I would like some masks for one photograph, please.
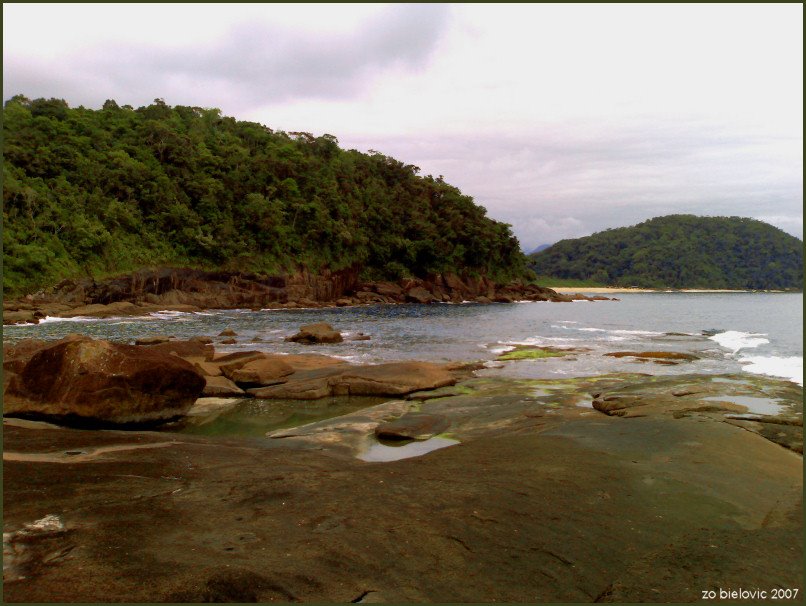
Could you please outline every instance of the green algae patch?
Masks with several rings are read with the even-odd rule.
[[[513,350],[500,355],[496,360],[503,361],[521,360],[534,359],[539,359],[565,356],[572,352],[550,348],[528,347],[519,347]]]

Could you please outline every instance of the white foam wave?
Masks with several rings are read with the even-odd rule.
[[[500,355],[507,352],[514,350],[516,348],[513,346],[500,346],[502,347],[497,347],[489,348],[490,353],[497,355]]]
[[[566,344],[571,345],[579,343],[580,339],[569,338],[565,337],[541,337],[529,337],[525,339],[499,342],[500,345],[505,346],[510,346],[510,350],[515,348],[512,346],[522,346],[559,345]]]
[[[66,322],[77,322],[81,323],[92,322],[97,322],[103,320],[105,321],[112,320],[120,318],[104,318],[80,316],[70,317],[68,318],[47,316],[47,317],[40,319],[39,324]]]
[[[785,378],[798,384],[803,386],[803,357],[750,356],[739,360],[743,367],[742,370],[755,374],[761,374],[776,377]]]
[[[731,350],[735,355],[740,349],[754,348],[769,343],[765,333],[749,333],[737,331],[727,331],[708,337],[712,340],[716,342],[723,347]]]

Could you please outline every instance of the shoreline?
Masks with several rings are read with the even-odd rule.
[[[600,294],[648,293],[757,293],[785,293],[790,291],[776,290],[719,289],[660,289],[640,288],[618,287],[576,287],[544,286],[561,294],[591,293]]]

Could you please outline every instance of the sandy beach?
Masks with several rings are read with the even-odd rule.
[[[654,289],[638,288],[616,287],[561,287],[548,285],[547,287],[558,293],[564,294],[587,293],[603,294],[618,293],[642,293],[667,292],[706,293],[754,292],[753,291],[743,290],[711,289]],[[772,292],[781,292],[779,291],[769,291]]]

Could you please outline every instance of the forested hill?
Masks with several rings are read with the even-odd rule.
[[[801,289],[803,284],[803,242],[775,227],[757,220],[735,217],[701,217],[690,215],[672,215],[652,219],[635,226],[608,230],[586,237],[560,241],[544,251],[532,255],[532,267],[539,275],[565,279],[588,279],[605,284],[624,286],[686,288],[751,289]]]
[[[65,277],[109,275],[145,266],[172,265],[269,273],[304,266],[313,271],[360,266],[366,279],[387,279],[448,272],[482,275],[501,281],[523,276],[528,263],[508,225],[486,218],[484,208],[440,178],[418,176],[419,169],[377,152],[366,154],[340,148],[335,137],[274,131],[262,125],[222,116],[219,110],[167,105],[161,100],[137,109],[108,100],[101,110],[69,107],[65,101],[15,97],[5,103],[3,122],[4,133],[3,196],[4,292],[18,293],[54,283]]]

